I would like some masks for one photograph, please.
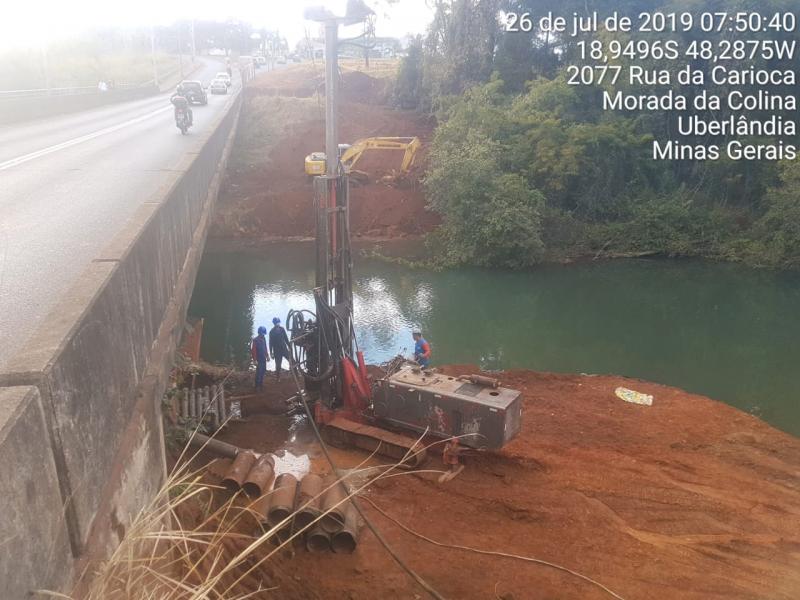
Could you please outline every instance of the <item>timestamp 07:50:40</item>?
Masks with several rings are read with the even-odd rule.
[[[510,12],[503,13],[503,24],[506,32],[539,33],[565,33],[574,37],[582,33],[589,33],[601,30],[621,32],[664,33],[689,32],[696,30],[708,33],[733,32],[744,33],[767,32],[795,32],[797,28],[797,15],[792,12],[780,12],[765,14],[753,11],[692,13],[688,12],[641,12],[635,17],[623,15],[616,11],[605,17],[600,16],[596,11],[589,14],[573,13],[567,16],[560,16],[549,10],[541,14]]]

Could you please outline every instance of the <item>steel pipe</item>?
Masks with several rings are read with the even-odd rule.
[[[323,529],[319,525],[309,532],[306,538],[306,547],[311,552],[323,552],[331,550],[331,534]]]
[[[346,497],[346,495],[342,485],[336,482],[335,477],[330,477],[325,480],[325,487],[329,488],[323,497],[322,508],[323,515],[320,521],[320,526],[329,533],[335,533],[341,530],[344,524],[345,518],[345,510],[349,503],[343,502]]]
[[[211,387],[211,395],[209,405],[211,408],[213,419],[213,425],[215,430],[219,429],[221,422],[219,411],[217,396],[218,396],[218,388],[216,384]]]
[[[271,526],[275,526],[280,523],[291,515],[294,509],[296,492],[298,483],[296,478],[287,472],[277,477],[273,491],[271,495],[271,500],[267,516],[267,521]]]
[[[269,495],[263,495],[252,502],[244,513],[243,518],[247,525],[248,531],[255,532],[255,535],[262,535],[270,528],[266,522],[266,513],[268,509],[270,501]]]
[[[499,379],[489,377],[481,375],[476,374],[472,374],[466,377],[467,380],[476,385],[481,385],[486,387],[490,387],[495,389],[499,387],[500,383]]]
[[[320,506],[322,498],[321,493],[323,489],[323,479],[318,475],[309,472],[301,481],[299,486],[297,502],[297,510],[295,514],[295,525],[298,530],[305,528],[313,522],[321,513]]]
[[[189,440],[189,445],[195,447],[201,447],[224,457],[235,459],[239,454],[244,452],[241,448],[196,432]]]
[[[223,481],[223,485],[231,491],[236,491],[241,487],[248,474],[256,461],[256,457],[254,453],[250,451],[246,451],[238,454],[234,460]]]
[[[336,553],[343,553],[350,554],[354,552],[356,548],[358,539],[358,513],[355,507],[352,503],[348,503],[345,515],[345,521],[341,530],[332,535],[331,540],[331,548]]]
[[[218,388],[217,401],[217,409],[219,413],[220,417],[220,421],[223,426],[227,419],[227,413],[225,400],[224,389],[224,385],[220,385]]]
[[[254,498],[262,495],[268,488],[272,480],[274,473],[274,461],[271,455],[267,454],[263,454],[253,465],[242,484],[242,488],[247,495]]]

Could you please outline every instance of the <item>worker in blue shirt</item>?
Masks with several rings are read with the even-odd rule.
[[[269,333],[269,348],[276,362],[276,379],[280,382],[282,359],[286,359],[289,363],[291,369],[290,359],[289,340],[285,330],[281,325],[281,320],[276,317],[272,319],[273,327]]]
[[[262,389],[264,378],[266,371],[266,364],[270,359],[270,357],[265,336],[267,332],[266,327],[260,326],[258,329],[258,335],[252,340],[251,349],[251,357],[256,364],[255,387],[256,391]]]
[[[416,329],[411,333],[415,342],[414,357],[416,362],[423,368],[428,368],[431,356],[431,349],[429,344],[422,336],[420,329]]]

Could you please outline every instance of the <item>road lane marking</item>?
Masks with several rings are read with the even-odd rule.
[[[0,163],[0,171],[13,167],[46,155],[93,139],[129,126],[146,120],[163,112],[172,110],[172,106],[166,106],[136,118],[66,141],[37,151],[14,158]]]

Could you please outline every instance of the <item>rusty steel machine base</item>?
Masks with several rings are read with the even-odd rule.
[[[396,460],[401,468],[411,469],[419,467],[425,462],[427,455],[425,448],[414,439],[409,437],[366,424],[355,422],[345,418],[335,417],[324,426],[321,431],[324,440],[331,445],[342,448],[350,448],[354,447]]]

